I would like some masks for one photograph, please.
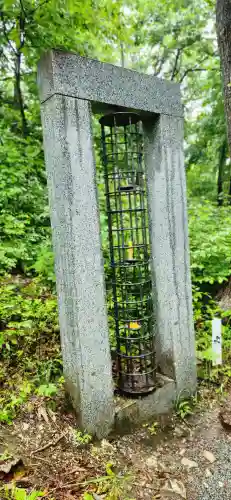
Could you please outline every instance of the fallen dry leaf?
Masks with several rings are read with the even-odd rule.
[[[17,457],[2,461],[0,461],[0,472],[4,472],[2,473],[7,474],[11,471],[11,469],[17,465],[21,462],[21,458]]]
[[[189,459],[185,457],[183,457],[181,461],[181,464],[184,466],[190,468],[188,469],[198,467],[198,463]]]
[[[166,494],[170,494],[170,495],[174,494],[181,497],[181,498],[186,499],[187,497],[186,489],[183,483],[182,482],[175,479],[170,480],[170,478],[165,484],[162,489],[162,491]]]
[[[157,459],[155,456],[152,456],[148,457],[148,458],[145,463],[146,463],[147,466],[151,468],[158,468],[158,464]]]
[[[213,453],[209,451],[205,450],[204,449],[203,454],[204,458],[210,462],[211,464],[215,462],[216,459]]]
[[[42,417],[46,423],[49,424],[49,418],[47,414],[46,408],[44,406],[40,406],[38,409],[38,417],[40,421]]]
[[[211,477],[212,475],[211,471],[207,468],[205,472],[205,476],[207,477]]]
[[[102,439],[101,444],[101,449],[102,447],[105,451],[109,450],[108,451],[115,449],[115,448],[110,442],[105,439]]]
[[[27,431],[29,428],[30,427],[28,423],[27,422],[23,422],[22,425],[22,429],[23,431]]]
[[[56,416],[54,412],[49,408],[48,407],[48,411],[49,415],[53,422],[56,422]]]

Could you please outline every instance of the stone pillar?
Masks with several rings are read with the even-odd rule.
[[[189,254],[186,203],[186,190],[183,151],[183,119],[166,115],[161,115],[152,121],[147,121],[144,125],[146,140],[146,154],[147,176],[152,255],[154,291],[154,299],[156,311],[156,337],[157,363],[162,373],[175,379],[178,395],[192,394],[196,387],[196,370],[195,343],[193,325]]]
[[[42,104],[42,115],[44,138],[45,157],[48,176],[48,182],[56,273],[64,372],[67,390],[71,397],[74,407],[78,413],[82,428],[100,437],[108,434],[113,421],[113,392],[105,294],[98,208],[95,177],[90,105],[88,101],[59,95],[54,95]]]

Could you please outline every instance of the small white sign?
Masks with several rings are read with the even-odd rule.
[[[212,321],[212,341],[213,361],[213,365],[221,365],[222,363],[222,326],[221,319],[219,318],[214,318]]]

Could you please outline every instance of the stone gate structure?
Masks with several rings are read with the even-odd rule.
[[[133,403],[136,418],[143,420],[168,409],[174,399],[186,391],[187,395],[196,391],[196,370],[192,308],[186,204],[185,176],[183,150],[183,113],[179,85],[122,68],[81,57],[76,54],[53,50],[43,56],[39,64],[38,74],[43,126],[45,157],[47,171],[56,274],[62,349],[66,387],[78,414],[81,426],[88,431],[101,437],[109,433],[120,413],[113,400],[113,387],[105,295],[104,275],[102,257],[93,142],[91,121],[93,113],[101,114],[112,111],[134,111],[141,116],[145,136],[145,153],[152,256],[152,269],[154,289],[155,326],[157,366],[162,376],[163,387],[146,397]]]

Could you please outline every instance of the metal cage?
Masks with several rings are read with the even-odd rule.
[[[152,286],[150,267],[150,251],[146,183],[143,153],[143,139],[142,124],[138,115],[134,113],[119,113],[107,114],[100,119],[106,196],[109,234],[112,300],[114,309],[116,362],[115,367],[117,385],[120,391],[129,395],[142,395],[150,392],[155,389],[155,380],[156,376],[153,322],[153,309]]]

